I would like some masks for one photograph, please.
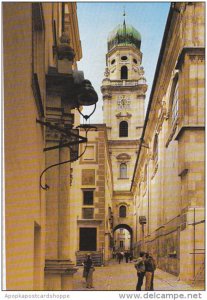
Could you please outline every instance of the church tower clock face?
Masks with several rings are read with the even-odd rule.
[[[142,67],[141,34],[133,26],[126,24],[124,19],[123,24],[119,25],[109,34],[107,42],[108,46],[108,51],[106,54],[106,67],[102,84],[101,89],[103,96],[104,123],[106,124],[107,134],[113,169],[113,179],[115,191],[124,190],[129,190],[133,174],[133,167],[135,163],[136,153],[144,122],[144,112],[145,94],[147,89],[146,80],[144,77],[144,68]],[[125,176],[123,176],[123,168],[125,171]]]
[[[120,95],[122,96],[118,96],[117,105],[118,105],[118,109],[121,110],[126,109],[130,109],[130,101],[129,97],[125,96],[126,95]]]

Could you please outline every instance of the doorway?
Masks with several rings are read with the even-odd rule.
[[[82,251],[96,251],[97,249],[97,228],[80,228],[79,250]]]

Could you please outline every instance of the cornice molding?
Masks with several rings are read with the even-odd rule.
[[[176,65],[176,69],[178,69],[180,70],[184,62],[184,59],[186,55],[191,56],[202,57],[203,61],[205,58],[205,48],[203,47],[184,47],[181,51],[179,55],[178,60]]]

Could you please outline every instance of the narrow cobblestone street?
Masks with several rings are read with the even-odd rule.
[[[106,266],[102,267],[96,267],[93,278],[93,284],[94,288],[90,289],[90,291],[95,290],[112,291],[121,290],[130,291],[135,290],[137,281],[136,271],[134,267],[134,263],[127,263],[123,262],[120,264],[112,259]],[[157,269],[155,273],[154,284],[154,289],[157,291],[176,291],[199,290],[203,290],[205,286],[200,283],[197,285],[188,284],[179,280],[179,278],[175,276]],[[84,278],[82,276],[83,271],[83,267],[79,267],[78,271],[74,277],[74,290],[79,291],[83,291],[87,290]],[[143,291],[145,288],[145,281],[144,281],[142,289]]]

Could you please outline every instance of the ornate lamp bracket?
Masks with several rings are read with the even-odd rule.
[[[82,156],[83,156],[87,148],[87,144],[88,140],[87,135],[89,131],[89,130],[93,129],[97,130],[97,127],[85,124],[86,125],[80,125],[78,126],[74,129],[63,128],[57,125],[54,125],[49,122],[44,122],[40,120],[36,120],[36,122],[42,125],[47,127],[52,130],[55,130],[60,132],[63,138],[63,139],[59,141],[59,144],[51,147],[47,147],[42,150],[44,151],[48,151],[58,149],[65,147],[69,148],[71,154],[76,154],[77,150],[80,143],[85,143],[85,147],[82,153],[77,155],[72,155],[73,156],[69,160],[53,164],[43,170],[40,176],[40,187],[45,190],[49,190],[49,187],[46,183],[43,187],[42,181],[42,177],[45,172],[50,169],[56,166],[62,165],[68,163],[74,162]],[[81,128],[85,130],[85,137],[79,135],[79,128]],[[74,146],[76,151],[76,152],[74,152]]]

